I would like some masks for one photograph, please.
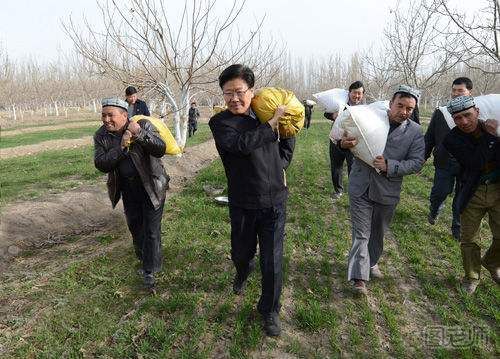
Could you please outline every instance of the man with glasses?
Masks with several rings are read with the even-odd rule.
[[[236,270],[233,286],[234,294],[241,294],[245,288],[247,279],[254,267],[254,258],[258,240],[260,252],[260,261],[262,293],[257,308],[263,318],[266,334],[270,336],[280,336],[281,328],[279,320],[280,300],[282,285],[282,265],[284,232],[288,191],[285,178],[285,170],[292,160],[295,138],[280,139],[278,133],[278,121],[285,111],[285,106],[278,106],[273,118],[266,123],[261,123],[250,107],[254,92],[254,75],[251,69],[244,65],[236,64],[228,67],[219,75],[219,84],[222,90],[227,109],[213,116],[209,122],[216,146],[224,166],[228,184],[229,210],[231,225],[231,257]]]

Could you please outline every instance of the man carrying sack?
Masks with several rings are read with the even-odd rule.
[[[102,101],[102,120],[103,124],[96,132],[94,136],[94,159],[95,167],[102,172],[108,173],[108,192],[114,209],[121,196],[128,227],[132,235],[136,255],[141,262],[142,267],[139,272],[143,276],[144,284],[151,289],[155,284],[154,273],[160,271],[162,263],[161,240],[161,222],[167,186],[167,176],[160,158],[165,154],[165,143],[159,135],[155,127],[147,120],[142,120],[135,122],[128,119],[128,104],[123,99],[109,98]]]
[[[419,94],[417,90],[407,86],[401,85],[394,94],[389,104],[388,119],[390,127],[385,148],[382,154],[376,156],[372,166],[355,157],[349,180],[350,211],[352,227],[352,246],[349,254],[348,265],[348,280],[353,282],[353,288],[359,294],[367,294],[366,282],[372,277],[379,278],[383,276],[378,266],[378,262],[382,254],[384,234],[389,227],[400,196],[402,182],[404,176],[420,171],[424,162],[424,139],[419,125],[409,119],[417,103]],[[339,141],[340,147],[348,149],[357,145],[358,139],[345,136]]]
[[[462,169],[460,178],[461,186],[458,196],[458,207],[460,212],[461,228],[460,239],[462,258],[465,274],[462,284],[463,290],[469,294],[474,293],[479,283],[481,266],[487,268],[496,284],[500,284],[500,140],[496,135],[498,124],[496,120],[490,119],[485,122],[479,121],[479,112],[472,96],[461,96],[452,99],[448,105],[448,110],[451,114],[456,125],[445,138],[443,143],[445,147],[459,163]],[[485,254],[481,259],[481,249],[479,245],[479,230],[482,219],[487,213],[489,217],[489,224],[492,235],[492,243]]]

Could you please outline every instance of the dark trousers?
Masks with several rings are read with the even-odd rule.
[[[229,205],[229,210],[231,222],[231,256],[237,272],[245,277],[248,273],[250,261],[254,258],[258,240],[260,251],[260,267],[262,275],[261,283],[262,291],[257,308],[261,314],[278,313],[280,309],[280,297],[282,289],[282,265],[284,232],[286,216],[286,202],[273,207],[262,209],[246,209]]]
[[[121,180],[122,184],[121,190],[124,209],[128,227],[132,235],[135,252],[138,258],[142,263],[144,270],[153,273],[161,270],[162,262],[161,239],[161,222],[163,211],[164,201],[157,210],[154,208],[139,178],[135,180]]]
[[[306,114],[305,119],[304,127],[307,129],[310,127],[311,119],[311,115],[307,116]]]
[[[331,141],[330,141],[330,148],[329,150],[330,156],[331,174],[334,191],[338,193],[343,191],[343,166],[345,160],[347,162],[348,176],[350,173],[353,161],[353,154],[349,151],[344,151]]]
[[[196,132],[197,128],[197,122],[195,121],[190,121],[192,120],[188,121],[188,137],[191,137]]]
[[[432,217],[436,217],[441,209],[443,204],[449,194],[450,195],[455,189],[452,205],[452,212],[453,216],[451,228],[460,228],[460,213],[459,213],[457,197],[460,187],[459,177],[460,167],[456,162],[448,161],[448,164],[444,167],[440,168],[436,167],[430,197],[430,214]]]

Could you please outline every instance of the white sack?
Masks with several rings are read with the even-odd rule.
[[[345,107],[348,101],[348,92],[344,89],[336,88],[314,94],[313,95],[324,108],[326,112],[337,112]]]
[[[312,100],[308,99],[305,101],[307,105],[312,106],[316,105],[316,102]]]
[[[339,126],[342,132],[347,132],[347,135],[357,138],[358,144],[350,149],[354,156],[358,158],[373,167],[373,162],[376,156],[382,155],[385,147],[389,130],[389,123],[387,114],[388,104],[385,100],[368,105],[349,106],[337,120],[333,127]]]
[[[498,123],[497,134],[500,138],[500,94],[490,94],[486,95],[474,97],[474,99],[476,106],[479,110],[479,120],[485,121],[488,119],[495,119]]]
[[[333,125],[329,136],[331,140],[335,142],[341,139],[343,135],[344,131],[342,128],[341,124],[344,118],[351,116],[345,110],[344,113],[340,113],[335,121]],[[387,112],[389,108],[389,100],[384,100],[382,101],[377,101],[372,103],[368,105],[359,105],[356,107],[363,106],[370,108],[378,117],[384,118],[387,116]],[[348,105],[347,108],[351,108]]]
[[[441,106],[443,107],[439,107],[439,109],[442,113],[449,128],[452,129],[456,126],[454,121],[446,106]]]

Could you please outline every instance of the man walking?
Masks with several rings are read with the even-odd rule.
[[[349,254],[348,265],[348,280],[353,281],[354,289],[358,294],[367,294],[366,283],[371,277],[382,277],[378,262],[383,250],[383,241],[385,233],[388,229],[400,196],[403,176],[418,172],[424,163],[424,139],[419,125],[409,119],[419,97],[418,91],[402,84],[394,94],[390,102],[388,113],[388,119],[390,128],[384,152],[375,159],[372,167],[355,157],[349,181],[350,212],[352,225],[352,246]],[[339,141],[342,148],[352,148],[358,143],[357,139],[350,137],[344,137]]]
[[[127,113],[129,104],[120,99],[110,98],[102,100],[102,120],[103,124],[96,132],[94,136],[94,162],[97,169],[108,174],[108,192],[114,209],[121,196],[128,227],[132,235],[136,256],[141,262],[142,268],[140,272],[143,276],[144,284],[149,287],[153,287],[155,283],[154,273],[160,271],[162,263],[161,242],[161,222],[167,186],[167,177],[160,158],[165,154],[165,143],[159,136],[155,128],[146,119],[138,122],[129,121]]]
[[[444,139],[443,145],[458,162],[462,169],[460,177],[461,184],[457,199],[461,222],[461,228],[460,243],[463,266],[465,274],[461,287],[469,294],[474,293],[479,283],[481,264],[489,271],[493,280],[500,285],[500,139],[496,135],[498,122],[494,120],[483,122],[478,121],[479,113],[472,96],[461,96],[452,99],[448,105],[448,110],[451,114],[456,125]],[[492,235],[492,243],[482,258],[479,243],[479,230],[482,219],[488,213],[490,231]]]
[[[426,161],[433,153],[435,167],[433,183],[430,195],[430,205],[428,217],[428,222],[434,226],[437,217],[443,206],[444,202],[449,195],[454,191],[452,206],[452,220],[451,229],[453,237],[458,241],[460,238],[460,217],[458,207],[457,195],[459,191],[460,182],[459,180],[460,166],[456,159],[452,157],[444,147],[442,143],[447,134],[456,126],[453,119],[446,107],[439,107],[434,111],[428,128],[425,135],[425,157]],[[451,89],[451,97],[455,98],[459,96],[470,96],[473,86],[472,81],[466,77],[459,77],[453,81]]]
[[[331,171],[331,176],[334,190],[332,195],[332,199],[335,200],[339,199],[343,193],[343,173],[344,161],[347,162],[348,175],[350,174],[353,161],[353,156],[350,151],[340,148],[338,144],[330,140],[329,148]],[[365,92],[363,83],[360,81],[355,81],[349,86],[348,101],[348,106],[355,106],[363,103],[364,94]],[[335,122],[335,118],[337,115],[330,113],[325,113],[325,117]]]
[[[200,115],[199,111],[196,106],[196,102],[192,102],[188,113],[188,137],[191,137],[196,132],[197,128],[197,122]]]
[[[254,72],[246,66],[236,64],[228,67],[219,75],[219,84],[222,90],[227,109],[213,116],[208,122],[224,167],[228,184],[229,210],[231,225],[231,257],[236,270],[233,286],[234,294],[241,294],[245,288],[247,279],[254,267],[253,260],[256,252],[257,240],[259,245],[262,292],[257,308],[263,319],[265,332],[270,336],[280,336],[281,328],[279,318],[282,276],[283,245],[288,191],[285,178],[285,170],[292,160],[295,138],[280,139],[278,133],[278,119],[285,114],[285,106],[279,106],[272,119],[262,124],[250,107],[254,92]]]

